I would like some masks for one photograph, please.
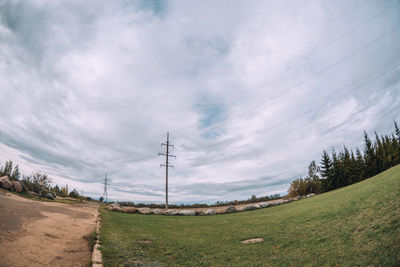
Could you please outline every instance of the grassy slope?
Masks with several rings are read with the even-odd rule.
[[[115,266],[128,264],[137,261],[159,262],[168,265],[191,265],[195,266],[204,265],[222,266],[233,265],[247,266],[292,265],[327,265],[354,266],[359,265],[400,266],[400,165],[368,180],[337,190],[306,199],[275,207],[233,214],[210,216],[182,217],[172,217],[152,215],[126,214],[102,210],[102,226],[100,238],[105,266]],[[262,237],[266,242],[255,244],[240,244],[240,240],[251,237]],[[151,240],[152,244],[141,244],[136,240]]]

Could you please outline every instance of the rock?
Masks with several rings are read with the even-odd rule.
[[[123,210],[121,207],[117,206],[111,206],[110,205],[109,210],[113,211],[122,212]]]
[[[45,196],[45,198],[52,200],[54,200],[54,196],[50,193],[47,193]]]
[[[207,215],[215,215],[216,213],[217,212],[213,209],[208,209],[202,214]]]
[[[307,198],[312,197],[316,195],[315,193],[311,193],[306,196]]]
[[[171,215],[171,216],[179,214],[178,213],[178,211],[174,209],[169,209],[171,210],[167,210],[162,213],[165,215]]]
[[[179,215],[190,216],[195,216],[196,214],[194,210],[183,210],[179,212]]]
[[[257,208],[255,205],[249,205],[245,207],[244,210],[246,211],[258,209]]]
[[[11,190],[12,188],[12,183],[10,181],[8,176],[4,176],[0,178],[0,187],[4,188],[5,189]]]
[[[152,212],[153,211],[149,208],[145,207],[144,208],[140,208],[139,211],[140,214],[151,214]]]
[[[239,212],[241,212],[245,210],[245,207],[236,207],[236,211]]]
[[[226,208],[225,212],[228,213],[232,213],[236,212],[236,208],[233,206],[228,206],[230,207]]]
[[[138,209],[134,207],[123,207],[122,209],[124,213],[134,213],[138,212]]]
[[[196,217],[197,216],[205,215],[203,214],[205,213],[201,210],[195,210]]]
[[[153,214],[158,215],[162,214],[162,210],[157,208],[158,209],[154,209],[153,212]]]
[[[270,204],[265,202],[259,204],[261,208],[265,208],[270,206]]]
[[[15,192],[20,193],[23,191],[22,187],[20,182],[16,181],[12,181],[11,184],[12,182],[12,187]]]
[[[28,191],[28,193],[32,195],[37,196],[37,193],[36,193],[32,191]]]
[[[109,206],[114,207],[120,207],[120,204],[116,202],[114,202]]]
[[[218,209],[217,211],[216,209],[216,214],[225,214],[226,212],[226,210],[224,209]]]

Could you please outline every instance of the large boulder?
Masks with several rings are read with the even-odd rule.
[[[225,213],[232,213],[236,212],[236,208],[233,206],[228,206],[230,207],[226,208]]]
[[[197,213],[193,210],[183,210],[179,212],[179,215],[190,216],[195,216],[196,214]]]
[[[123,211],[121,207],[119,206],[111,206],[110,205],[109,210],[113,211],[122,212]]]
[[[204,211],[204,215],[215,215],[216,213],[217,212],[213,209],[206,209],[208,210]]]
[[[12,188],[12,183],[10,181],[8,176],[4,176],[0,178],[0,187],[4,188],[5,189],[11,190]]]
[[[45,195],[45,198],[52,200],[54,200],[55,199],[53,195],[54,194],[48,193]]]
[[[174,209],[170,209],[163,212],[163,214],[167,215],[172,215],[170,216],[174,215],[178,215],[178,211]]]
[[[306,196],[307,198],[312,197],[316,195],[315,193],[311,193]]]
[[[122,209],[124,213],[134,213],[138,212],[138,209],[134,207],[123,207]]]
[[[240,207],[236,207],[236,212],[241,212],[245,210],[245,207],[239,206]]]
[[[145,207],[144,208],[140,208],[139,211],[139,213],[144,214],[151,214],[152,212],[153,211],[149,208]]]
[[[153,210],[153,214],[158,215],[162,214],[162,210],[158,208],[157,208]]]
[[[258,209],[257,208],[255,205],[249,205],[245,207],[244,210],[246,211]]]
[[[263,208],[269,207],[271,205],[269,203],[263,202],[264,203],[259,203],[260,207]]]
[[[20,182],[16,181],[12,181],[11,184],[12,182],[12,187],[15,192],[20,193],[24,190],[23,189]]]

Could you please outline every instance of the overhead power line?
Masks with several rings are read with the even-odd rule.
[[[332,67],[344,61],[350,57],[353,57],[361,51],[367,48],[372,44],[379,40],[384,36],[390,33],[399,27],[395,27],[389,31],[356,50],[348,55],[329,65],[319,71],[304,79],[284,90],[278,94],[269,99],[263,101],[235,115],[234,117],[242,116],[270,102],[286,93],[291,90],[319,75],[328,70]],[[352,28],[345,32],[328,42],[326,44],[316,48],[316,52],[313,53],[304,58],[300,63],[298,62],[291,65],[294,66],[305,63],[311,57],[317,53],[331,46],[338,41],[346,36],[379,17],[385,14],[389,11],[393,9],[393,7],[399,4],[399,2],[395,2],[394,4],[379,11],[372,16],[363,21]],[[217,129],[223,126],[224,122],[231,120],[233,118],[228,118],[220,121],[217,125],[202,129],[208,131],[212,131]],[[178,130],[178,134],[193,127],[197,125],[197,123],[192,125],[184,127]],[[283,71],[274,76],[270,78],[267,82],[269,82],[278,77],[283,75],[287,71]],[[350,9],[343,14],[349,13],[354,9]],[[334,20],[336,20],[343,16],[339,16]]]

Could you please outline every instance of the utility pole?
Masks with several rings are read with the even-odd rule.
[[[172,155],[169,154],[169,147],[175,148],[174,147],[174,146],[169,143],[169,132],[167,132],[167,139],[166,143],[162,143],[161,146],[166,146],[166,153],[158,153],[158,156],[163,155],[161,156],[165,156],[165,164],[160,164],[160,167],[165,167],[166,169],[166,198],[165,205],[167,211],[168,209],[168,170],[171,166],[173,168],[174,166],[169,164],[169,157],[173,157],[176,158],[176,156]]]
[[[110,184],[108,178],[106,173],[104,181],[104,186],[103,199],[107,200],[106,201],[107,204],[108,202],[108,195],[107,193],[108,187]]]

